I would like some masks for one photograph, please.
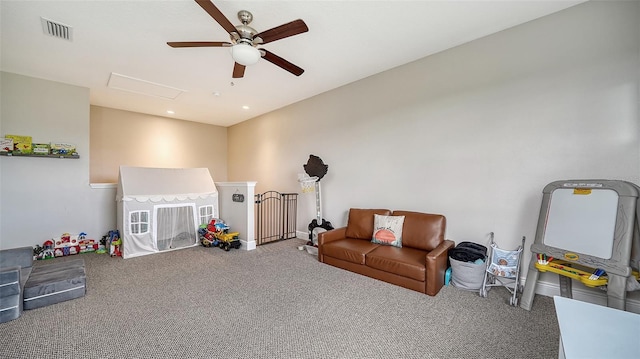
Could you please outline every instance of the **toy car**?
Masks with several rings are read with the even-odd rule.
[[[238,249],[240,248],[241,244],[238,238],[240,232],[233,232],[229,233],[216,233],[216,237],[219,241],[218,247],[225,250],[225,251],[229,251],[231,248]]]

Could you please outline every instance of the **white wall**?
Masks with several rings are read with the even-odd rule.
[[[256,248],[255,233],[255,215],[254,211],[255,205],[255,182],[215,182],[219,195],[218,199],[219,203],[219,216],[230,228],[229,232],[239,232],[239,238],[242,244],[242,250],[252,250]],[[233,195],[240,195],[244,196],[244,200],[240,202],[233,201]]]
[[[524,234],[528,239],[527,249],[533,240],[544,185],[554,180],[603,178],[625,180],[640,184],[639,132],[640,4],[636,2],[589,2],[385,72],[231,127],[228,131],[229,154],[228,171],[230,181],[250,178],[257,181],[257,194],[268,190],[301,191],[296,179],[310,153],[319,156],[329,165],[329,171],[322,181],[324,217],[336,226],[345,225],[349,207],[369,207],[412,210],[444,214],[448,221],[447,237],[456,241],[487,242],[489,232],[494,230],[499,246],[515,248]],[[304,232],[315,215],[313,194],[299,197],[298,230]]]
[[[0,128],[2,137],[7,134],[30,135],[35,142],[68,142],[76,144],[80,159],[61,159],[0,156],[0,249],[41,244],[46,240],[63,234],[85,232],[92,238],[98,239],[115,226],[115,216],[109,212],[115,213],[115,204],[105,200],[103,189],[92,190],[89,185],[89,90],[84,88],[2,72],[0,76],[0,86],[2,90]],[[108,222],[113,216],[113,223]]]
[[[543,185],[554,180],[570,178],[608,178],[640,182],[639,108],[640,28],[640,3],[611,1],[586,3],[386,72],[229,128],[228,181],[256,180],[256,191],[277,190],[284,192],[300,191],[296,176],[311,153],[320,156],[329,166],[329,174],[322,180],[324,216],[336,226],[345,224],[349,207],[386,207],[442,213],[448,217],[448,237],[458,242],[464,240],[482,242],[489,231],[495,231],[501,246],[515,245],[523,234],[533,239]],[[0,79],[0,134],[29,134],[37,141],[69,141],[77,144],[81,157],[77,160],[0,157],[0,249],[37,244],[62,233],[84,231],[96,239],[115,227],[114,189],[89,188],[89,95],[87,89],[2,72]],[[313,194],[299,197],[298,229],[303,232],[315,214]]]

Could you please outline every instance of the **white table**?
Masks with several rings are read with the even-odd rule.
[[[560,332],[559,353],[559,359],[570,359],[605,358],[609,359],[622,358],[636,359],[640,358],[640,315],[633,313],[558,296],[554,296],[554,300]]]

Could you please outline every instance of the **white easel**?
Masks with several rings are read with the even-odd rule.
[[[539,273],[536,254],[540,254],[567,261],[571,268],[571,263],[605,271],[607,276],[606,286],[608,307],[625,310],[627,282],[632,274],[632,267],[637,269],[640,264],[638,258],[632,258],[632,248],[640,249],[640,235],[638,231],[638,223],[640,214],[638,198],[640,191],[636,185],[625,181],[605,180],[568,180],[551,182],[543,189],[543,198],[534,242],[531,246],[531,259],[521,303],[523,309],[530,310],[532,305]],[[559,272],[560,290],[563,297],[571,298],[572,278]]]

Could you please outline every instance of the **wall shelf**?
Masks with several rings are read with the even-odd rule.
[[[4,152],[0,152],[0,156],[13,157],[30,157],[49,158],[70,159],[79,159],[79,155],[57,155],[51,154],[47,155],[27,154],[16,154]]]

